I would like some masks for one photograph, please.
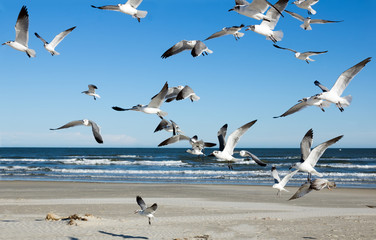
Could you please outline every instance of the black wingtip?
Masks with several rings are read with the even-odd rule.
[[[99,8],[93,5],[90,6],[93,8]]]
[[[112,109],[116,111],[124,111],[127,110],[116,106],[113,106]]]

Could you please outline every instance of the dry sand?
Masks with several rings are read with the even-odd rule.
[[[276,190],[268,186],[208,185],[148,184],[83,183],[63,182],[45,182],[1,181],[0,186],[0,239],[68,239],[72,240],[79,239],[182,239],[196,240],[207,239],[376,239],[376,208],[366,207],[376,205],[376,189],[350,189],[338,188],[331,191],[326,189],[319,192],[313,192],[298,200],[286,201],[298,188],[289,187],[290,193],[283,193],[281,198],[276,197]],[[147,204],[158,203],[158,209],[150,227],[146,218],[133,213],[138,207],[135,199],[136,195],[141,195]],[[46,221],[45,217],[49,213],[64,217],[74,214],[80,215],[89,214],[88,221],[75,220],[73,225],[67,225],[68,221]]]

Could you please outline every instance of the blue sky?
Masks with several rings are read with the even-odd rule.
[[[193,58],[188,51],[166,59],[160,59],[161,54],[180,40],[202,40],[226,26],[258,24],[259,21],[228,11],[235,3],[231,0],[193,0],[187,1],[165,0],[144,0],[138,9],[149,11],[148,15],[138,23],[136,19],[122,13],[95,9],[89,5],[99,6],[119,3],[112,0],[75,1],[69,0],[48,2],[39,0],[27,1],[12,0],[0,2],[0,43],[15,39],[14,25],[22,5],[27,5],[30,14],[29,47],[37,51],[37,57],[32,59],[8,46],[0,46],[0,109],[0,146],[7,147],[28,146],[75,147],[155,147],[171,134],[166,132],[152,133],[159,122],[158,116],[135,112],[115,112],[111,106],[130,107],[137,104],[146,104],[159,91],[167,80],[170,86],[190,85],[201,98],[198,102],[182,101],[163,104],[161,108],[169,113],[167,118],[177,122],[187,136],[197,135],[206,141],[217,142],[216,133],[223,124],[228,123],[228,134],[247,122],[258,119],[257,123],[243,136],[239,143],[240,147],[299,147],[300,140],[311,127],[314,131],[314,146],[338,135],[345,135],[334,147],[376,147],[376,109],[373,103],[376,84],[375,58],[354,78],[343,94],[353,96],[353,103],[341,113],[333,104],[324,114],[318,107],[310,107],[286,118],[273,119],[295,104],[299,99],[319,93],[319,89],[312,83],[317,80],[330,88],[341,73],[364,59],[375,55],[374,11],[376,4],[374,0],[353,1],[347,0],[322,0],[314,6],[318,13],[312,17],[330,20],[345,20],[341,23],[313,25],[313,31],[305,31],[298,26],[302,23],[287,14],[279,22],[275,30],[283,30],[284,38],[278,45],[301,51],[318,51],[329,50],[327,54],[314,56],[315,62],[308,64],[295,58],[291,52],[277,49],[262,36],[250,31],[245,32],[245,36],[236,42],[231,35],[205,42],[214,53],[204,57]],[[79,127],[57,131],[48,130],[85,117],[100,124],[104,145],[97,144],[92,136],[90,128]],[[56,49],[62,55],[52,57],[43,47],[42,42],[33,35],[36,31],[49,42],[57,33],[74,26],[78,26]],[[80,92],[87,89],[88,84],[98,85],[97,93],[103,97],[96,101]],[[307,16],[307,12],[289,3],[288,10]],[[186,141],[175,145],[177,147],[190,147]]]

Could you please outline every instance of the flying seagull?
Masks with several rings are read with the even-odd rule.
[[[130,110],[143,112],[149,114],[156,114],[160,117],[166,116],[168,112],[163,112],[160,108],[160,107],[163,103],[168,90],[168,84],[167,81],[159,93],[152,99],[148,105],[143,105],[139,104],[128,109],[121,108],[116,106],[112,107],[114,110],[119,111],[126,111]]]
[[[320,1],[318,0],[297,0],[292,3],[293,4],[294,4],[298,7],[302,9],[306,9],[308,12],[308,14],[311,14],[315,15],[316,13],[316,11],[311,7],[314,5],[318,2]]]
[[[162,54],[161,58],[164,59],[177,54],[181,52],[186,50],[190,50],[193,57],[196,57],[202,54],[203,55],[208,55],[208,53],[212,53],[214,52],[209,49],[208,49],[206,45],[201,41],[197,40],[183,40],[177,43]]]
[[[352,100],[352,99],[351,95],[345,96],[346,97],[341,97],[342,94],[352,79],[364,68],[367,63],[371,61],[371,57],[369,57],[350,68],[341,74],[338,78],[333,86],[330,90],[331,91],[324,92],[315,96],[315,99],[324,100],[333,103],[338,107],[341,112],[344,111],[343,107],[345,107],[349,106]]]
[[[298,52],[292,49],[286,48],[281,47],[275,44],[272,45],[275,47],[281,49],[290,51],[294,53],[295,53],[295,57],[301,60],[303,60],[307,62],[309,65],[309,61],[316,61],[312,59],[309,57],[311,56],[326,53],[329,51],[316,52],[312,51],[302,52]]]
[[[136,214],[138,213],[139,215],[148,217],[149,223],[150,226],[151,224],[151,219],[154,218],[154,215],[153,215],[157,209],[158,206],[157,203],[155,203],[149,207],[147,207],[143,199],[139,196],[137,196],[136,199],[138,205],[140,206],[141,210],[135,210],[134,214],[135,213]]]
[[[162,117],[160,117],[161,119],[161,121],[154,131],[154,133],[159,131],[164,130],[168,132],[176,132],[176,134],[181,133],[182,133],[179,126],[174,122],[172,120],[170,121],[167,120]]]
[[[312,28],[310,24],[319,24],[332,23],[336,23],[341,22],[343,21],[334,21],[318,19],[312,19],[309,17],[307,17],[305,18],[298,14],[287,10],[284,10],[293,17],[303,22],[304,23],[300,25],[301,28],[305,30],[312,30]]]
[[[145,18],[148,12],[146,11],[137,10],[137,8],[142,2],[142,0],[128,0],[125,4],[109,5],[99,7],[92,5],[91,6],[91,7],[100,9],[107,10],[118,11],[132,16],[132,17],[137,19],[139,23],[141,18]]]
[[[246,25],[242,24],[239,26],[225,27],[220,31],[217,32],[213,34],[207,38],[206,37],[205,41],[211,39],[216,38],[227,35],[233,35],[235,39],[236,40],[237,40],[244,36],[244,33],[240,32],[239,31]]]
[[[335,182],[328,181],[327,179],[315,179],[311,181],[309,181],[301,185],[297,191],[289,200],[289,201],[292,200],[302,197],[307,194],[311,192],[313,190],[319,191],[324,188],[327,187],[329,190],[333,190],[331,189],[336,188],[336,186]]]
[[[202,140],[198,140],[198,138],[196,134],[194,137],[190,138],[190,140],[189,141],[192,147],[192,149],[188,149],[185,151],[193,155],[206,155],[201,151],[203,151],[205,147],[213,147],[217,145],[215,143],[205,142],[201,139]]]
[[[278,21],[280,17],[280,12],[283,12],[286,7],[288,3],[288,0],[279,0],[275,5],[274,4],[275,8],[271,8],[267,11],[266,16],[268,20],[263,20],[260,25],[251,25],[245,30],[251,30],[259,34],[266,36],[266,39],[273,41],[275,43],[282,40],[283,36],[283,32],[281,31],[273,31],[278,22]]]
[[[80,120],[72,121],[58,128],[50,129],[51,130],[56,130],[68,128],[77,126],[82,125],[87,126],[91,126],[94,137],[97,142],[101,144],[104,142],[100,133],[100,127],[93,121],[86,119],[82,119],[84,120]]]
[[[259,159],[256,155],[253,154],[248,151],[244,150],[242,150],[239,152],[240,156],[245,157],[247,158],[245,160],[249,161],[250,160],[249,157],[257,164],[260,166],[264,166],[263,167],[267,166],[267,164]]]
[[[177,94],[176,99],[177,101],[182,100],[189,98],[192,101],[190,102],[197,101],[201,98],[200,97],[196,95],[192,88],[187,85]]]
[[[285,176],[281,181],[275,166],[272,166],[271,170],[273,178],[275,183],[272,187],[278,190],[277,195],[280,196],[281,196],[281,192],[283,191],[290,192],[284,188],[287,183],[299,170],[294,170],[296,171],[291,172]]]
[[[97,88],[95,85],[91,84],[89,84],[88,87],[89,89],[86,91],[80,92],[83,93],[87,95],[95,97],[94,98],[95,101],[97,99],[95,98],[100,98],[100,96],[99,95],[95,93],[95,91]]]
[[[53,56],[55,55],[59,55],[60,53],[59,54],[56,50],[55,52],[55,47],[71,32],[77,27],[75,26],[64,31],[55,36],[51,43],[49,43],[45,40],[37,33],[36,32],[34,33],[36,37],[40,39],[44,44],[44,48]]]
[[[340,140],[343,136],[343,135],[336,137],[325,142],[317,146],[311,151],[310,148],[309,144],[305,145],[306,150],[303,149],[302,152],[304,151],[309,152],[308,156],[304,159],[301,159],[301,161],[292,165],[290,168],[295,168],[299,170],[299,171],[306,172],[309,174],[309,178],[310,180],[310,175],[315,175],[320,177],[324,176],[321,173],[317,172],[314,168],[316,164],[322,155],[326,150],[328,147]],[[309,132],[312,131],[310,128]]]
[[[241,137],[251,126],[255,124],[257,120],[256,120],[249,122],[240,127],[229,135],[226,142],[224,149],[221,151],[219,150],[213,151],[213,155],[217,158],[223,161],[227,161],[228,163],[229,169],[232,169],[230,162],[235,160],[234,156],[233,158],[234,149]]]
[[[274,9],[281,15],[283,14],[272,4],[269,1],[265,0],[254,0],[250,3],[244,0],[235,0],[235,4],[236,4],[234,8],[227,10],[230,11],[234,11],[245,16],[256,19],[257,20],[264,20],[271,21],[272,19],[268,17],[270,16],[264,15],[264,13],[270,5]]]
[[[31,57],[35,57],[36,53],[33,49],[29,49],[28,46],[28,39],[29,17],[28,12],[26,6],[22,6],[22,7],[19,13],[15,27],[16,33],[16,37],[15,41],[9,41],[2,44],[3,45],[7,45],[11,47],[16,50],[21,51],[26,53],[29,58]]]

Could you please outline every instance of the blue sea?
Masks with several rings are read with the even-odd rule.
[[[272,165],[276,166],[281,176],[286,175],[291,164],[300,160],[300,149],[270,149],[266,148],[252,149],[245,149],[256,155],[269,165],[265,167],[258,166],[252,161],[244,161],[233,164],[233,170],[229,170],[226,162],[220,162],[214,157],[199,157],[191,155],[182,148],[0,148],[0,180],[49,181],[111,182],[122,183],[171,183],[194,184],[230,184],[253,185],[272,185],[273,181],[270,170]],[[376,149],[337,149],[331,148],[326,151],[316,165],[316,170],[324,175],[324,178],[335,181],[338,187],[369,188],[376,188]],[[298,186],[306,180],[306,173],[297,173],[287,185]],[[206,149],[206,154],[210,153],[213,149]],[[241,160],[239,155],[233,155]]]

